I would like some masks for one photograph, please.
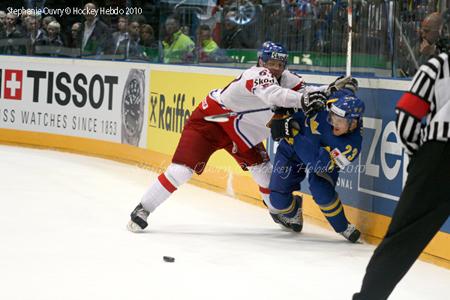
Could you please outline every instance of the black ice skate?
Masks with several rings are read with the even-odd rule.
[[[295,215],[292,217],[288,218],[281,214],[274,214],[270,213],[270,214],[274,221],[282,226],[287,229],[291,230],[295,232],[301,232],[303,227],[302,203],[302,197],[297,195],[292,196],[296,202],[297,200],[298,206],[298,208]]]
[[[148,226],[147,219],[149,215],[149,212],[144,209],[142,205],[143,204],[139,204],[133,211],[130,216],[131,216],[131,220],[129,222],[127,226],[127,229],[133,232],[139,232],[143,230]]]
[[[353,243],[355,243],[359,240],[361,232],[357,229],[356,229],[355,225],[349,223],[347,229],[342,232],[339,233],[346,238],[348,240]]]

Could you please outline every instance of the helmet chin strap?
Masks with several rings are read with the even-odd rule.
[[[355,129],[351,130],[352,121],[353,119],[350,120],[346,119],[347,121],[347,128],[344,134],[346,134],[350,133],[354,131],[354,130]],[[332,124],[334,130],[335,127],[334,124],[333,126]]]
[[[352,123],[353,125],[353,120],[357,120],[355,121],[360,122],[356,119],[349,119],[351,120],[347,123],[349,124],[348,126],[347,133],[350,133],[354,131],[359,127],[357,126],[354,127],[356,128],[351,129]]]
[[[258,58],[257,67],[262,67],[264,63],[265,62],[263,62],[261,57]]]
[[[352,121],[346,123],[348,123],[346,134],[347,133],[348,133],[352,132],[351,127]]]

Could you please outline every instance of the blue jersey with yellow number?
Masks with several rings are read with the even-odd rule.
[[[324,110],[309,118],[305,116],[303,112],[297,112],[292,117],[300,124],[300,132],[294,138],[293,146],[296,153],[303,162],[321,168],[325,167],[329,171],[339,168],[342,169],[353,161],[359,154],[361,147],[362,140],[361,129],[361,124],[352,132],[339,136],[333,135],[333,126],[327,122],[328,112]]]

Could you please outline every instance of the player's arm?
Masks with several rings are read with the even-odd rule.
[[[354,93],[358,90],[359,85],[357,80],[354,78],[350,76],[340,76],[334,81],[328,85],[314,86],[310,86],[310,92],[315,91],[325,93],[328,97],[335,92],[343,89],[347,89]]]
[[[260,78],[248,81],[246,85],[248,89],[270,106],[289,108],[300,108],[304,111],[306,115],[311,115],[324,108],[327,98],[331,93],[345,88],[355,92],[358,88],[358,84],[357,80],[351,77],[338,77],[334,82],[329,85],[317,86],[306,86],[302,78],[294,73],[286,72],[283,80],[287,80],[291,88],[284,88],[279,85],[267,69],[262,69],[258,75]]]
[[[281,87],[267,68],[259,68],[252,70],[251,76],[245,79],[245,88],[259,98],[270,107],[277,106],[275,107],[296,108],[301,108],[301,102],[302,96],[306,94],[307,90],[302,85],[297,91],[292,89]]]
[[[409,90],[405,92],[398,102],[396,108],[396,115],[397,113],[396,123],[397,131],[403,145],[409,155],[413,154],[419,148],[420,136],[420,132],[422,125],[422,120],[430,110],[430,105],[437,73],[438,72],[439,56],[430,60],[425,64],[420,67],[413,79]]]

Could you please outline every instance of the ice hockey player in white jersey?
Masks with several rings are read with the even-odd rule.
[[[206,121],[204,117],[218,114],[270,107],[282,107],[303,109],[305,111],[324,105],[326,98],[326,92],[344,87],[349,78],[339,79],[328,86],[314,87],[310,86],[306,87],[301,77],[288,71],[286,67],[288,59],[288,53],[282,45],[266,41],[258,53],[258,65],[248,69],[224,88],[211,91],[193,112],[191,116],[185,125],[171,163],[164,173],[160,174],[157,179],[144,194],[140,202],[131,214],[131,219],[128,224],[128,229],[133,232],[139,232],[148,226],[147,219],[150,214],[183,184],[189,180],[195,172],[200,175],[203,171],[211,155],[217,150],[224,149],[237,161],[244,170],[250,171],[254,180],[258,185],[264,202],[268,204],[270,191],[268,189],[272,168],[268,155],[262,142],[270,136],[270,129],[266,127],[273,114],[270,110],[232,117],[226,122],[221,123]]]

